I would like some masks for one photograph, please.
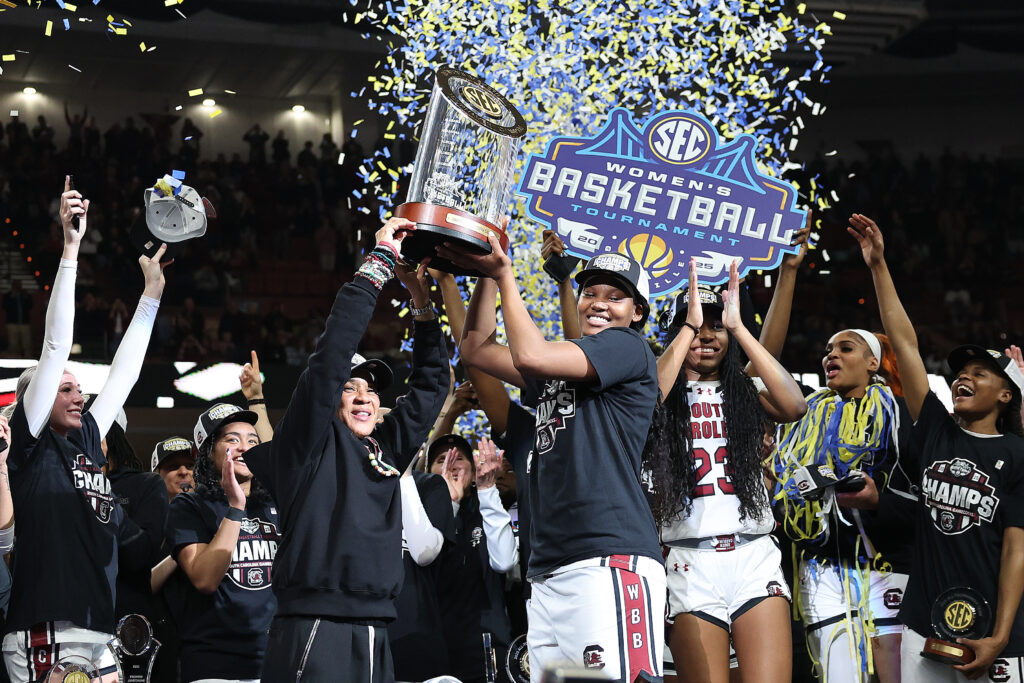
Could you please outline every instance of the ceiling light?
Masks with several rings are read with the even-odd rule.
[[[301,113],[305,111],[305,106],[301,104],[297,104],[292,106],[292,111],[297,113]]]
[[[214,99],[210,98],[207,98],[202,101],[202,106],[207,107],[212,107],[216,106],[216,103]]]
[[[29,86],[23,89],[23,93],[27,95],[33,95],[37,93],[37,89],[33,87]]]

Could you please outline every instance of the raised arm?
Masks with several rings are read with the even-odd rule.
[[[415,317],[412,368],[408,383],[409,391],[401,397],[374,433],[390,443],[396,467],[404,471],[421,445],[442,408],[448,392],[450,372],[448,349],[433,309]],[[413,306],[417,308],[430,308],[425,260],[415,272],[399,265],[398,275],[412,296]]]
[[[78,191],[70,189],[70,177],[66,175],[64,192],[61,197],[60,216],[64,238],[64,246],[47,309],[42,352],[32,380],[21,399],[31,435],[35,438],[39,436],[48,423],[51,410],[72,346],[75,309],[75,290],[79,245],[86,231],[89,200],[84,200]],[[71,222],[74,216],[79,216],[79,225],[76,230]]]
[[[356,351],[374,310],[380,291],[393,274],[400,243],[407,231],[415,230],[415,224],[405,219],[391,218],[376,234],[376,248],[369,254],[351,282],[342,286],[337,295],[323,331],[317,341],[306,368],[301,374],[284,415],[277,425],[277,433],[288,433],[288,440],[273,440],[274,457],[283,468],[306,460],[317,451],[314,447],[330,426],[339,406],[342,389],[351,375],[351,357]]]
[[[858,242],[865,262],[870,270],[875,289],[884,330],[892,345],[896,356],[905,398],[912,419],[917,422],[923,402],[929,390],[927,372],[919,352],[916,332],[899,298],[884,258],[884,241],[880,230],[873,220],[860,214],[852,214],[847,230]]]
[[[90,410],[96,422],[101,436],[105,436],[110,427],[138,379],[160,303],[165,284],[163,269],[174,260],[162,264],[160,260],[166,250],[166,245],[162,245],[151,258],[143,255],[138,258],[144,276],[145,286],[134,315],[112,361],[108,378]]]
[[[559,298],[561,321],[564,338],[568,340],[582,338],[582,332],[577,309],[576,295],[573,289],[573,279],[567,278],[557,283]],[[541,251],[542,263],[552,254],[562,254],[564,250],[564,242],[554,230],[544,230],[542,234],[544,239]]]
[[[496,377],[474,367],[465,360],[466,371],[475,393],[476,400],[487,415],[488,420],[497,433],[502,433],[505,427],[510,399],[502,381]],[[453,336],[457,344],[463,337],[467,313],[457,284],[451,273],[432,273],[439,285]],[[506,348],[498,345],[493,335],[488,339],[496,348],[492,352],[505,355],[510,366],[511,358]],[[437,435],[447,433],[446,431],[436,431]],[[479,282],[476,289],[480,289]]]
[[[680,373],[691,345],[703,323],[703,310],[698,296],[690,296],[685,321],[681,326],[677,335],[657,360],[657,369],[659,388],[663,400],[669,395]],[[689,277],[688,292],[697,292],[698,284],[696,258],[691,258],[689,265]]]
[[[801,244],[798,254],[788,254],[784,257],[780,266],[773,296],[761,330],[759,342],[773,357],[780,360],[790,322],[797,272],[808,250],[808,239],[812,223],[812,213],[808,211],[807,223],[804,228],[794,234],[793,244]],[[748,366],[748,373],[756,374],[752,367]]]
[[[258,418],[255,428],[262,444],[273,440],[274,432],[267,410],[263,389],[263,382],[256,350],[251,350],[251,362],[244,365],[239,379],[242,392],[246,399],[249,410],[255,412]]]
[[[432,525],[420,497],[415,479],[410,473],[401,478],[400,485],[402,504],[402,515],[403,533],[410,556],[418,566],[426,566],[433,562],[440,553],[444,543],[444,538],[441,532]]]
[[[516,564],[519,554],[519,543],[512,526],[511,517],[502,505],[496,485],[496,479],[502,468],[502,455],[496,448],[494,442],[483,437],[478,444],[478,448],[475,479],[487,546],[490,566],[495,571],[504,573],[508,571]]]
[[[571,381],[593,380],[597,378],[596,371],[581,348],[572,342],[548,342],[532,319],[522,300],[510,259],[502,250],[496,238],[489,236],[491,253],[486,255],[471,254],[448,245],[439,248],[439,253],[457,265],[478,270],[487,277],[479,279],[478,288],[489,278],[495,280],[502,298],[502,309],[513,367],[519,376],[540,379],[559,379]],[[472,299],[463,342],[472,331],[476,334],[470,340],[477,349],[488,346],[492,328],[477,331],[473,327],[473,302]],[[471,364],[519,386],[525,385],[498,373],[503,371],[512,376],[508,368],[486,359],[487,368],[480,364],[477,350],[473,350]]]
[[[761,378],[766,387],[760,394],[761,403],[768,415],[777,422],[793,422],[801,418],[806,412],[806,403],[798,385],[789,373],[753,336],[743,324],[740,312],[738,274],[738,261],[734,260],[730,267],[730,277],[728,289],[723,294],[724,309],[722,316],[723,323],[749,358],[755,374]]]

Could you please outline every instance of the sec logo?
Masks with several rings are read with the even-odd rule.
[[[473,86],[466,86],[462,91],[462,95],[466,102],[472,106],[472,107],[490,118],[496,119],[501,117],[503,110],[500,102],[484,91]]]
[[[713,139],[711,133],[702,122],[685,114],[666,118],[655,125],[649,132],[649,144],[652,151],[661,160],[674,164],[690,164],[703,158],[712,147]]]

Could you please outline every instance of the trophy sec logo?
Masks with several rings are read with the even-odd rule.
[[[726,283],[731,260],[740,258],[740,277],[755,269],[771,270],[780,264],[784,254],[798,251],[790,244],[793,233],[804,225],[806,213],[796,207],[796,190],[790,185],[761,173],[753,156],[756,138],[745,134],[723,144],[713,126],[696,112],[681,110],[668,111],[652,118],[641,127],[635,124],[626,110],[616,108],[603,129],[592,138],[553,138],[544,153],[530,156],[517,191],[525,197],[529,216],[562,236],[568,253],[584,260],[608,252],[628,253],[648,271],[652,296],[666,295],[687,283],[689,259],[695,256],[702,284]]]
[[[461,95],[464,101],[481,114],[493,119],[501,119],[504,109],[501,103],[488,93],[481,89],[471,85],[465,85],[461,90]]]

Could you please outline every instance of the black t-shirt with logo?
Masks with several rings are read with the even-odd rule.
[[[532,578],[577,561],[614,554],[637,554],[661,560],[658,532],[641,483],[641,458],[658,393],[656,360],[642,335],[627,327],[614,327],[575,341],[598,373],[594,382],[568,382],[559,380],[531,383],[540,395],[536,419],[536,439],[526,467],[530,477],[531,535],[528,577]]]
[[[930,614],[934,600],[948,588],[971,587],[981,592],[991,607],[994,620],[998,603],[998,583],[1003,533],[1007,527],[1024,527],[1024,441],[1011,434],[990,437],[967,432],[960,428],[936,396],[929,391],[914,429],[914,438],[919,441],[922,470],[917,535],[909,581],[900,616],[902,622],[923,636],[933,636]],[[1024,617],[1018,610],[1004,656],[1024,656]]]
[[[403,560],[405,573],[401,592],[395,602],[397,617],[387,625],[396,679],[404,681],[423,680],[443,675],[449,671],[447,649],[437,591],[437,582],[441,564],[438,558],[426,566],[419,566],[409,554],[403,532]],[[437,475],[412,471],[418,492],[429,522],[444,536],[446,546],[454,543],[456,535],[455,522],[449,489],[443,478]]]
[[[506,429],[504,433],[493,438],[495,443],[505,451],[504,456],[511,465],[513,471],[516,475],[516,516],[512,519],[519,543],[519,561],[522,577],[526,577],[530,553],[530,544],[529,540],[531,521],[529,477],[527,471],[527,462],[535,441],[536,431],[536,422],[534,416],[527,410],[515,402],[510,402],[507,416]],[[524,580],[523,597],[527,600],[530,596],[530,584]]]
[[[184,683],[205,678],[256,679],[260,677],[269,628],[276,608],[276,600],[271,589],[273,561],[280,541],[276,507],[249,499],[230,565],[217,590],[208,596],[190,585],[181,617],[181,676]],[[227,500],[212,500],[196,492],[179,495],[171,502],[165,537],[175,559],[183,546],[211,542],[228,510]]]
[[[82,427],[61,437],[46,426],[37,439],[31,436],[23,405],[18,404],[11,418],[12,443],[8,461],[13,501],[17,516],[17,541],[12,556],[13,587],[7,615],[6,631],[25,630],[37,623],[65,619],[80,627],[108,633],[114,630],[115,582],[118,558],[117,546],[124,519],[123,509],[114,501],[110,483],[100,470],[106,463],[100,445],[102,440],[94,418],[87,413],[82,416]]]

